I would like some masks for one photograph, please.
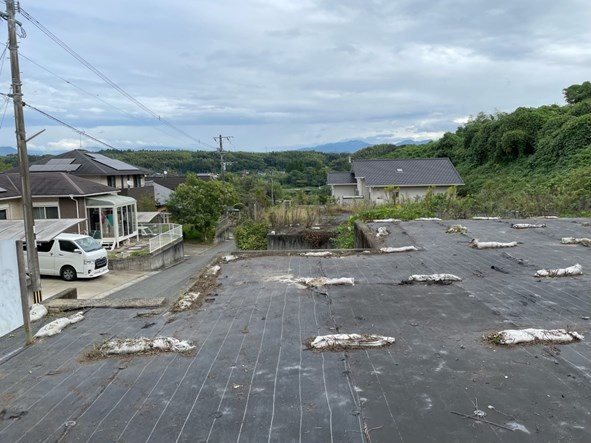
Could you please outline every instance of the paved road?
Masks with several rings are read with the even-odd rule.
[[[152,297],[159,297],[176,298],[180,292],[187,288],[190,282],[194,279],[196,274],[214,257],[220,253],[229,252],[235,249],[234,241],[226,241],[218,244],[213,247],[202,252],[197,255],[186,257],[186,260],[121,290],[111,294],[108,298]]]
[[[175,299],[179,296],[181,291],[185,290],[201,269],[218,254],[235,250],[234,241],[225,241],[194,255],[189,256],[183,261],[134,284],[111,294],[108,298],[158,297]],[[24,343],[24,334],[21,327],[9,335],[0,338],[0,362],[14,351],[20,349]],[[43,322],[33,323],[33,333],[42,326]]]

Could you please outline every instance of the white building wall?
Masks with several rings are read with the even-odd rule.
[[[430,186],[414,186],[412,187],[400,187],[398,197],[400,199],[415,201],[424,198]],[[389,202],[385,187],[371,187],[371,202],[378,204]],[[434,194],[441,194],[446,192],[448,188],[447,186],[440,186],[432,188]]]
[[[338,201],[344,197],[348,197],[357,195],[356,191],[358,187],[354,184],[349,185],[331,185],[332,196]]]

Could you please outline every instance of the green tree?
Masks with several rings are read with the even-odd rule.
[[[140,197],[137,201],[137,210],[140,212],[154,212],[157,210],[155,202],[154,197],[147,195],[145,195]]]
[[[202,236],[206,240],[211,238],[217,222],[225,207],[232,205],[238,202],[238,196],[233,186],[227,183],[216,180],[210,181],[203,181],[199,179],[193,174],[189,174],[185,182],[177,187],[177,189],[172,193],[167,206],[173,217],[179,223],[192,225]]]
[[[586,81],[581,84],[575,84],[568,87],[563,90],[564,97],[567,103],[572,104],[578,103],[584,100],[591,98],[591,82]]]

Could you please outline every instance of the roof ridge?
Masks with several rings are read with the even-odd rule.
[[[66,173],[62,172],[58,173],[60,174],[77,190],[80,194],[84,194],[84,192]]]
[[[20,194],[21,192],[19,188],[17,188],[17,187],[10,177],[10,176],[7,172],[6,176],[8,180],[13,187],[15,191],[16,192]],[[17,174],[21,175],[18,173],[14,173],[12,174]]]

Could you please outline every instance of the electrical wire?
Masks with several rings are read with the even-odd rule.
[[[60,80],[71,86],[81,92],[92,98],[97,100],[104,104],[121,113],[126,115],[131,118],[141,121],[137,116],[103,99],[97,94],[95,94],[81,87],[69,80],[65,78],[54,72],[48,68],[38,63],[22,53],[23,52],[19,52],[19,56],[29,62]],[[164,128],[157,126],[152,127],[159,131],[168,136],[176,136],[164,130]],[[0,74],[1,72],[1,66],[0,68]]]
[[[10,100],[8,96],[6,96],[5,99],[4,108],[2,116],[0,122],[0,129],[2,129],[5,118],[8,105],[8,104]]]
[[[0,76],[1,76],[5,62],[6,58],[5,57],[8,47],[8,41],[7,41],[3,50],[0,56],[1,59],[0,64]]]
[[[30,108],[52,120],[68,128],[82,136],[86,137],[98,143],[111,149],[118,150],[114,146],[95,137],[79,129],[42,110],[32,105],[23,102],[23,106]],[[10,94],[0,93],[0,95],[8,98],[12,96]]]
[[[19,5],[19,10],[20,14],[59,46],[67,52],[79,62],[110,86],[122,95],[141,109],[156,119],[161,123],[171,128],[180,134],[193,141],[214,150],[214,147],[192,136],[185,131],[181,129],[164,119],[159,115],[134,97],[117,84],[66,44],[36,19],[21,7]]]
[[[78,129],[71,125],[48,113],[37,108],[27,103],[23,103],[23,105],[34,110],[52,120],[72,130],[82,136],[86,137],[111,149],[116,150],[117,148],[83,131]]]

